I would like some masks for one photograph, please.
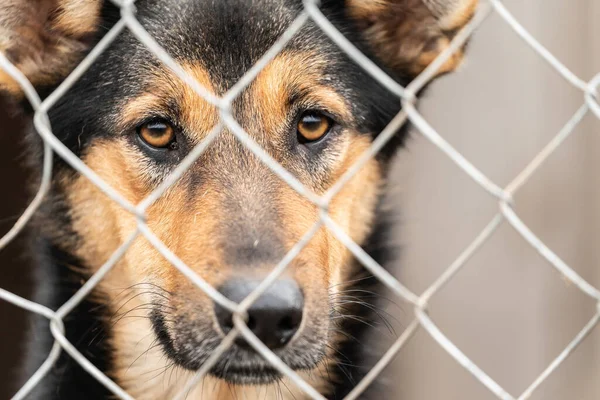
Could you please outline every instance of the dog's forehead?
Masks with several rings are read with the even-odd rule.
[[[236,82],[277,40],[302,10],[301,2],[292,0],[151,0],[139,5],[139,17],[142,23],[165,49],[179,61],[187,64],[198,63],[205,68],[216,85],[226,89]],[[309,47],[314,48],[324,42],[322,33],[308,25],[287,46],[305,49]]]

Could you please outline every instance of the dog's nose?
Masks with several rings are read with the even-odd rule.
[[[252,305],[248,310],[248,319],[247,324],[250,330],[270,349],[276,349],[285,346],[298,330],[302,319],[304,298],[301,291],[296,282],[292,280],[279,280],[270,285],[267,289]],[[227,282],[218,289],[227,298],[238,303],[246,297],[260,284],[260,280],[233,279]],[[215,312],[217,320],[224,333],[228,333],[233,328],[232,314],[226,309],[215,303]],[[236,343],[243,347],[249,347],[243,337],[238,336]]]

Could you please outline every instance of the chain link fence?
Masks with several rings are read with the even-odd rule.
[[[586,115],[591,113],[600,119],[600,105],[597,100],[597,89],[600,84],[600,73],[588,82],[578,77],[522,27],[500,0],[483,0],[473,18],[454,38],[449,47],[406,87],[400,86],[351,44],[322,14],[317,0],[304,0],[304,9],[265,55],[222,97],[215,97],[185,72],[146,31],[136,19],[133,1],[115,1],[121,10],[121,18],[56,90],[42,101],[26,77],[0,53],[0,68],[16,80],[34,109],[34,126],[44,142],[43,174],[39,190],[26,210],[8,233],[0,239],[0,249],[6,247],[24,227],[43,201],[51,183],[53,157],[59,156],[115,201],[137,218],[137,229],[72,298],[55,311],[0,288],[0,298],[26,310],[47,318],[55,341],[51,351],[44,363],[15,395],[14,399],[24,399],[51,369],[62,351],[66,351],[74,360],[119,398],[132,399],[130,395],[101,372],[66,339],[63,320],[94,288],[116,264],[137,237],[143,236],[175,267],[216,302],[233,313],[234,327],[176,398],[183,399],[211,368],[238,335],[242,335],[248,343],[310,398],[325,398],[285,364],[258,339],[244,323],[246,311],[283,272],[320,228],[326,227],[345,245],[364,267],[380,280],[400,299],[414,308],[414,318],[383,356],[348,395],[346,399],[357,399],[418,330],[424,330],[466,370],[499,399],[528,399],[554,372],[597,325],[600,318],[600,290],[586,281],[540,240],[521,219],[513,207],[513,195],[526,184],[532,175],[574,130]],[[120,195],[117,189],[109,186],[57,139],[49,124],[48,111],[125,28],[129,31],[199,95],[219,109],[220,121],[210,133],[148,197],[138,204],[131,204]],[[145,224],[145,212],[195,162],[225,126],[276,174],[320,209],[320,219],[286,255],[259,286],[239,304],[230,301],[196,274],[163,244]],[[231,104],[262,70],[309,20],[313,20],[331,39],[374,78],[399,97],[403,109],[376,138],[369,149],[323,196],[318,196],[309,190],[265,152],[234,119],[230,111]],[[451,265],[421,294],[414,293],[378,264],[338,226],[327,213],[329,202],[369,159],[375,156],[402,125],[408,122],[498,202],[499,211]],[[415,108],[416,93],[436,75],[436,71],[451,57],[492,13],[499,15],[507,25],[562,77],[582,94],[581,106],[554,137],[506,187],[499,187],[441,136]],[[452,342],[428,315],[428,303],[458,273],[465,264],[497,230],[504,221],[510,224],[522,238],[545,258],[548,264],[598,304],[595,314],[571,341],[522,393],[510,393],[475,363]]]

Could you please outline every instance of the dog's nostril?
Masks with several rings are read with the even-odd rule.
[[[285,346],[299,329],[303,313],[303,296],[297,284],[291,280],[281,280],[274,283],[266,290],[248,310],[248,320],[246,324],[251,331],[269,348],[274,349]],[[239,302],[249,295],[261,282],[237,279],[229,281],[219,288],[220,292],[232,301]],[[215,314],[223,332],[227,333],[232,329],[231,314],[215,303]],[[237,343],[242,346],[248,346],[243,338],[238,338]]]
[[[294,329],[295,325],[296,325],[293,321],[292,317],[288,315],[283,318],[280,322],[278,326],[279,330],[286,331]]]

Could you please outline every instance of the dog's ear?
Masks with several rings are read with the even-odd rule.
[[[0,0],[0,51],[36,86],[50,86],[64,78],[82,57],[91,44],[99,22],[101,0]],[[0,69],[0,91],[6,91],[17,97],[22,91],[15,81],[4,71]]]
[[[473,16],[479,0],[345,0],[349,15],[354,20],[375,57],[387,67],[401,75],[414,77],[432,62],[434,58],[448,46],[452,38]],[[463,48],[448,59],[438,72],[440,74],[454,70],[460,63],[463,57]]]

